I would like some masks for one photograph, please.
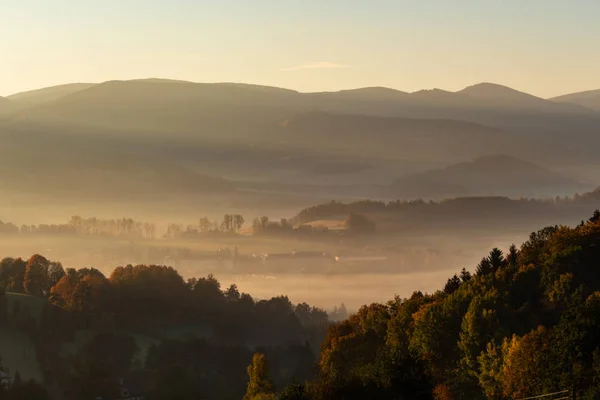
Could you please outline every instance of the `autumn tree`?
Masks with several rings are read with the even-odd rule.
[[[447,385],[443,384],[438,384],[433,390],[433,396],[434,400],[453,400],[454,398],[452,394],[451,388]]]
[[[55,285],[65,276],[65,272],[63,267],[60,262],[50,262],[48,266],[48,285],[50,289]]]
[[[46,258],[40,255],[36,254],[29,259],[25,270],[24,285],[25,293],[37,296],[42,296],[47,294],[49,290],[50,279],[48,274],[50,263]]]
[[[306,400],[306,387],[303,385],[295,382],[285,387],[283,391],[278,395],[277,400]]]
[[[246,393],[243,400],[253,400],[261,397],[259,396],[272,395],[274,392],[274,386],[269,376],[269,365],[263,353],[255,353],[253,357],[252,363],[247,369],[249,380]]]
[[[556,374],[549,374],[548,367],[552,366],[551,333],[547,328],[540,326],[537,329],[519,339],[515,338],[508,344],[507,355],[502,376],[502,380],[504,395],[513,398],[532,396],[542,393],[557,391],[561,389],[557,384]]]
[[[4,258],[0,263],[0,287],[5,289],[8,292],[24,293],[24,289],[23,285],[24,281],[26,267],[27,263],[20,258],[15,259],[13,258]]]

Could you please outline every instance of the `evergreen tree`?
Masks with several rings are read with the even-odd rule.
[[[454,276],[449,279],[448,280],[444,288],[444,292],[447,294],[451,294],[456,291],[460,287],[461,283],[461,279],[455,274]]]
[[[505,265],[505,261],[503,253],[500,249],[496,248],[494,248],[490,253],[489,257],[488,258],[491,266],[494,273],[499,269]]]
[[[476,275],[479,276],[485,276],[489,274],[493,271],[492,266],[488,258],[483,258],[476,268]]]
[[[506,262],[512,267],[515,268],[518,264],[518,251],[515,245],[513,244],[509,247],[509,251],[506,258]]]
[[[471,273],[464,268],[463,268],[460,273],[460,278],[463,283],[470,281],[472,278]]]

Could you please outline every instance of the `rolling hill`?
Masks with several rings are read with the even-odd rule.
[[[405,176],[398,179],[391,186],[391,193],[402,198],[445,198],[463,196],[490,196],[499,195],[517,197],[549,196],[564,195],[583,190],[584,186],[572,179],[563,176],[533,163],[514,157],[503,155],[492,155],[467,162],[463,162],[443,168]]]
[[[372,195],[372,185],[388,185],[401,174],[413,174],[499,153],[545,165],[600,165],[600,159],[594,147],[599,141],[600,114],[575,105],[545,100],[500,85],[478,84],[458,92],[431,90],[408,93],[381,87],[372,87],[334,92],[304,93],[273,87],[231,83],[208,84],[158,79],[143,79],[130,81],[110,81],[95,85],[81,84],[66,85],[15,95],[16,100],[4,102],[32,102],[7,118],[0,119],[1,164],[13,172],[0,178],[0,184],[32,191],[37,180],[48,186],[105,195],[125,190],[139,180],[143,193],[150,193],[153,186],[160,190],[178,192],[226,192],[238,183],[260,182],[260,190],[297,185],[296,189],[303,190],[314,184],[325,187],[344,186],[371,187],[368,192],[352,193],[357,196]],[[104,190],[87,182],[106,185]]]
[[[600,89],[596,90],[586,91],[564,95],[549,99],[556,102],[565,103],[570,103],[575,104],[595,110],[600,111]]]
[[[401,161],[427,165],[436,165],[454,163],[498,152],[507,153],[514,156],[561,161],[568,155],[565,148],[553,148],[542,142],[476,123],[453,120],[435,119],[419,119],[336,114],[320,112],[312,112],[297,115],[284,121],[280,128],[276,138],[291,147],[328,149],[338,154],[354,155],[355,158],[364,157],[371,157],[396,163]]]
[[[0,116],[7,114],[13,111],[14,105],[11,101],[4,97],[0,97]]]
[[[562,112],[585,112],[579,106],[567,104],[562,104],[558,105],[552,102],[511,88],[501,85],[490,83],[481,83],[476,85],[470,86],[456,93],[463,94],[487,107],[507,107],[525,109],[532,109]]]
[[[112,132],[141,132],[146,135],[153,133],[208,135],[216,130],[238,130],[251,126],[258,121],[277,119],[283,115],[280,110],[292,107],[299,93],[289,90],[252,85],[230,84],[205,84],[166,80],[111,81],[103,83],[63,96],[58,99],[23,111],[17,117],[17,121],[26,121],[31,124],[56,126],[60,129],[75,127],[79,133],[83,127],[87,131],[95,129]],[[213,132],[219,136],[222,132]]]
[[[96,84],[88,83],[70,83],[72,84],[67,84],[55,86],[34,90],[17,93],[7,97],[14,102],[29,105],[41,104],[54,101],[73,93],[93,87]]]
[[[13,95],[10,99],[44,104],[22,112],[23,118],[44,123],[51,121],[110,129],[181,132],[199,131],[223,126],[229,129],[247,128],[261,122],[274,120],[298,113],[313,111],[390,117],[463,120],[515,131],[531,133],[551,130],[555,131],[568,130],[573,135],[581,125],[586,128],[600,123],[600,114],[578,105],[546,100],[499,85],[487,83],[478,84],[454,93],[437,89],[408,93],[381,87],[364,88],[334,92],[304,93],[279,88],[246,84],[220,83],[209,84],[157,79],[112,81],[90,86],[86,84],[66,85]]]

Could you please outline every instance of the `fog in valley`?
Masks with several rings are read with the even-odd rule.
[[[0,137],[0,400],[600,400],[600,58],[598,50],[600,1],[296,1],[71,1],[1,0],[0,13]]]
[[[186,279],[213,274],[225,285],[232,283],[259,299],[284,294],[295,302],[308,302],[328,310],[343,302],[349,309],[418,291],[433,292],[456,270],[473,268],[492,247],[505,249],[528,238],[529,232],[547,224],[575,224],[586,217],[598,197],[595,192],[600,161],[591,144],[600,116],[596,110],[570,102],[541,99],[500,85],[479,84],[458,92],[424,91],[410,94],[379,87],[327,93],[303,93],[271,87],[235,84],[209,84],[153,79],[58,86],[9,96],[3,104],[0,128],[3,139],[0,220],[17,228],[3,230],[0,250],[5,256],[26,258],[37,253],[71,268],[97,268],[108,276],[115,267],[131,264],[163,264],[175,267]],[[372,221],[374,229],[351,228],[347,220],[352,213]],[[122,218],[133,219],[140,229],[101,226]],[[224,215],[241,215],[245,221],[238,227],[223,227]],[[83,229],[74,225],[71,217],[96,218]],[[265,216],[270,219],[260,232],[252,221]],[[315,209],[334,201],[349,207]],[[143,224],[152,225],[152,232],[145,232]],[[383,208],[367,206],[378,201]]]

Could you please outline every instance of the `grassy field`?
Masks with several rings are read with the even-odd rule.
[[[2,327],[0,330],[0,355],[3,365],[8,368],[12,376],[18,371],[23,380],[34,379],[39,382],[43,381],[42,373],[36,357],[34,345],[28,335],[24,333],[10,328]],[[25,294],[11,293],[6,293],[8,309],[10,313],[15,307],[20,307],[21,312],[27,311],[32,317],[38,321],[46,304],[46,300]]]
[[[40,318],[44,308],[47,302],[45,299],[25,294],[15,293],[6,293],[7,301],[7,306],[9,313],[18,305],[21,311],[27,310],[31,316],[38,322]]]
[[[61,355],[64,356],[73,355],[80,351],[87,343],[91,341],[94,337],[102,332],[90,329],[88,330],[81,330],[76,332],[75,337],[73,341],[63,343],[61,350]],[[139,334],[123,331],[118,331],[113,333],[131,337],[135,340],[138,351],[135,356],[135,361],[143,365],[146,359],[149,348],[153,345],[157,345],[161,342],[156,338],[147,335]]]
[[[345,220],[327,219],[329,220],[318,220],[312,221],[302,225],[313,227],[311,228],[326,228],[330,230],[346,230],[347,228]]]
[[[0,328],[0,355],[3,365],[8,368],[12,377],[18,371],[23,380],[35,379],[38,382],[42,382],[43,378],[42,373],[37,360],[33,343],[27,335],[15,330],[7,328]]]

